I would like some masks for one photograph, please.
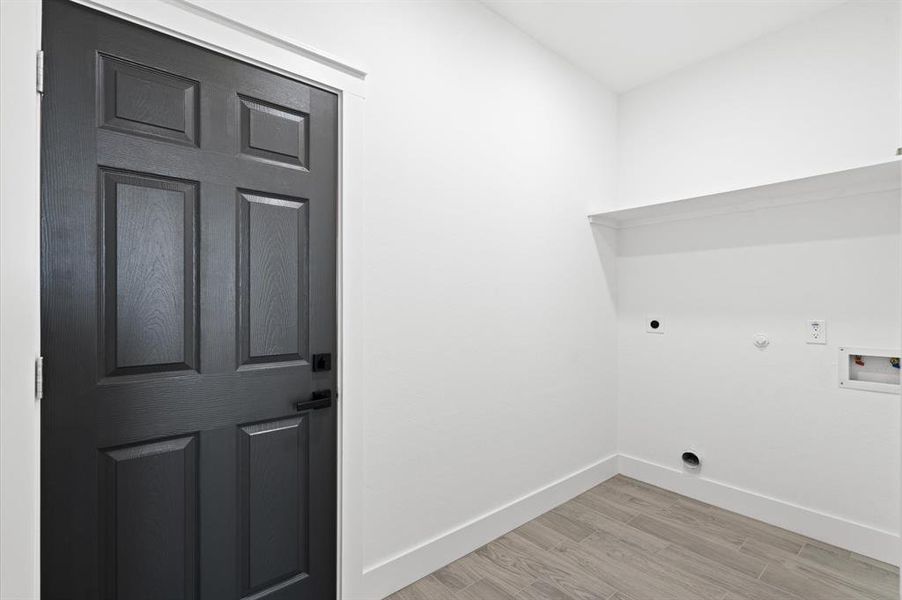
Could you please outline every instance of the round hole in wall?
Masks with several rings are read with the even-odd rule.
[[[649,324],[652,329],[657,329],[661,326],[659,321],[655,319],[656,320],[651,320]]]
[[[687,451],[682,454],[682,461],[685,468],[689,470],[697,470],[700,466],[700,458],[695,452]]]

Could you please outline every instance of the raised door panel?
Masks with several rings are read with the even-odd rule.
[[[199,84],[195,81],[160,70],[101,54],[99,58],[101,76],[98,102],[100,110],[99,120],[102,127],[136,135],[193,146],[198,145]]]
[[[243,426],[239,429],[240,543],[240,569],[242,596],[273,588],[283,588],[307,577],[308,545],[308,467],[309,448],[308,417],[298,416],[280,420]]]
[[[101,598],[121,600],[143,600],[153,598],[177,600],[191,600],[197,597],[197,464],[196,443],[193,435],[103,451],[100,467],[101,511]]]
[[[307,203],[303,199],[239,191],[239,353],[243,364],[305,361],[307,355],[309,287],[308,268],[308,216]]]
[[[197,222],[197,191],[195,183],[120,172],[102,171],[103,254],[102,277],[105,294],[101,307],[104,332],[105,376],[144,372],[195,369],[198,365],[196,320],[197,306]]]
[[[308,168],[308,123],[309,115],[289,108],[239,95],[240,109],[241,152],[248,155],[303,168]]]

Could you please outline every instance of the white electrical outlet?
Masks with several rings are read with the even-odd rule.
[[[827,342],[826,324],[824,320],[807,320],[807,344],[826,344]]]

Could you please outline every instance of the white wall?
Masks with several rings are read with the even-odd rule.
[[[622,231],[618,273],[620,333],[620,446],[623,469],[658,479],[728,506],[890,561],[898,557],[899,503],[899,398],[836,389],[837,345],[899,347],[900,328],[899,195],[895,193],[698,219]],[[622,95],[619,102],[618,207],[625,208],[755,186],[889,160],[902,143],[902,92],[899,2],[851,2]],[[705,456],[704,481],[673,477],[682,450],[694,444]],[[804,344],[805,319],[827,319],[829,344],[825,347]],[[644,333],[643,319],[651,311],[665,314],[668,332],[661,337]],[[774,344],[763,353],[752,347],[751,336],[760,330],[770,334]]]
[[[899,523],[899,399],[898,395],[839,389],[837,381],[838,346],[843,345],[898,349],[900,334],[900,255],[898,191],[861,196],[621,230],[618,281],[620,316],[620,453],[665,468],[681,469],[680,452],[694,446],[703,456],[702,478],[863,526],[859,528],[823,521],[805,534],[894,561]],[[805,320],[827,320],[827,346],[805,344]],[[663,314],[667,331],[662,335],[645,333],[644,319],[650,314]],[[771,346],[763,351],[754,348],[751,337],[760,331],[770,336]],[[787,507],[772,506],[773,512],[760,515],[772,521],[788,514]],[[797,517],[787,527],[798,530],[810,519]],[[704,486],[686,481],[688,492]]]
[[[615,97],[477,3],[443,2],[314,3],[204,2],[205,7],[271,33],[301,41],[364,66],[367,72],[365,263],[356,267],[363,274],[364,334],[354,342],[362,347],[365,368],[353,376],[365,402],[364,568],[373,576],[375,591],[410,581],[377,576],[420,546],[616,452],[616,325],[613,302],[584,214],[589,198],[610,198],[614,188]]]
[[[892,158],[902,141],[902,94],[899,1],[854,1],[815,16],[810,19],[626,93],[620,97],[620,148],[618,205],[623,208],[736,189],[845,169]]]
[[[28,2],[0,2],[0,70],[2,77],[0,100],[0,288],[0,444],[0,599],[11,600],[37,597],[38,463],[38,424],[39,406],[34,397],[34,361],[39,353],[38,259],[39,229],[38,99],[35,89],[35,57],[40,44],[40,5]]]

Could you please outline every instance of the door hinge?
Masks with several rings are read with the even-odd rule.
[[[38,50],[36,58],[36,89],[39,94],[44,94],[44,50]]]
[[[43,397],[43,356],[38,356],[35,362],[35,399],[40,401]]]

